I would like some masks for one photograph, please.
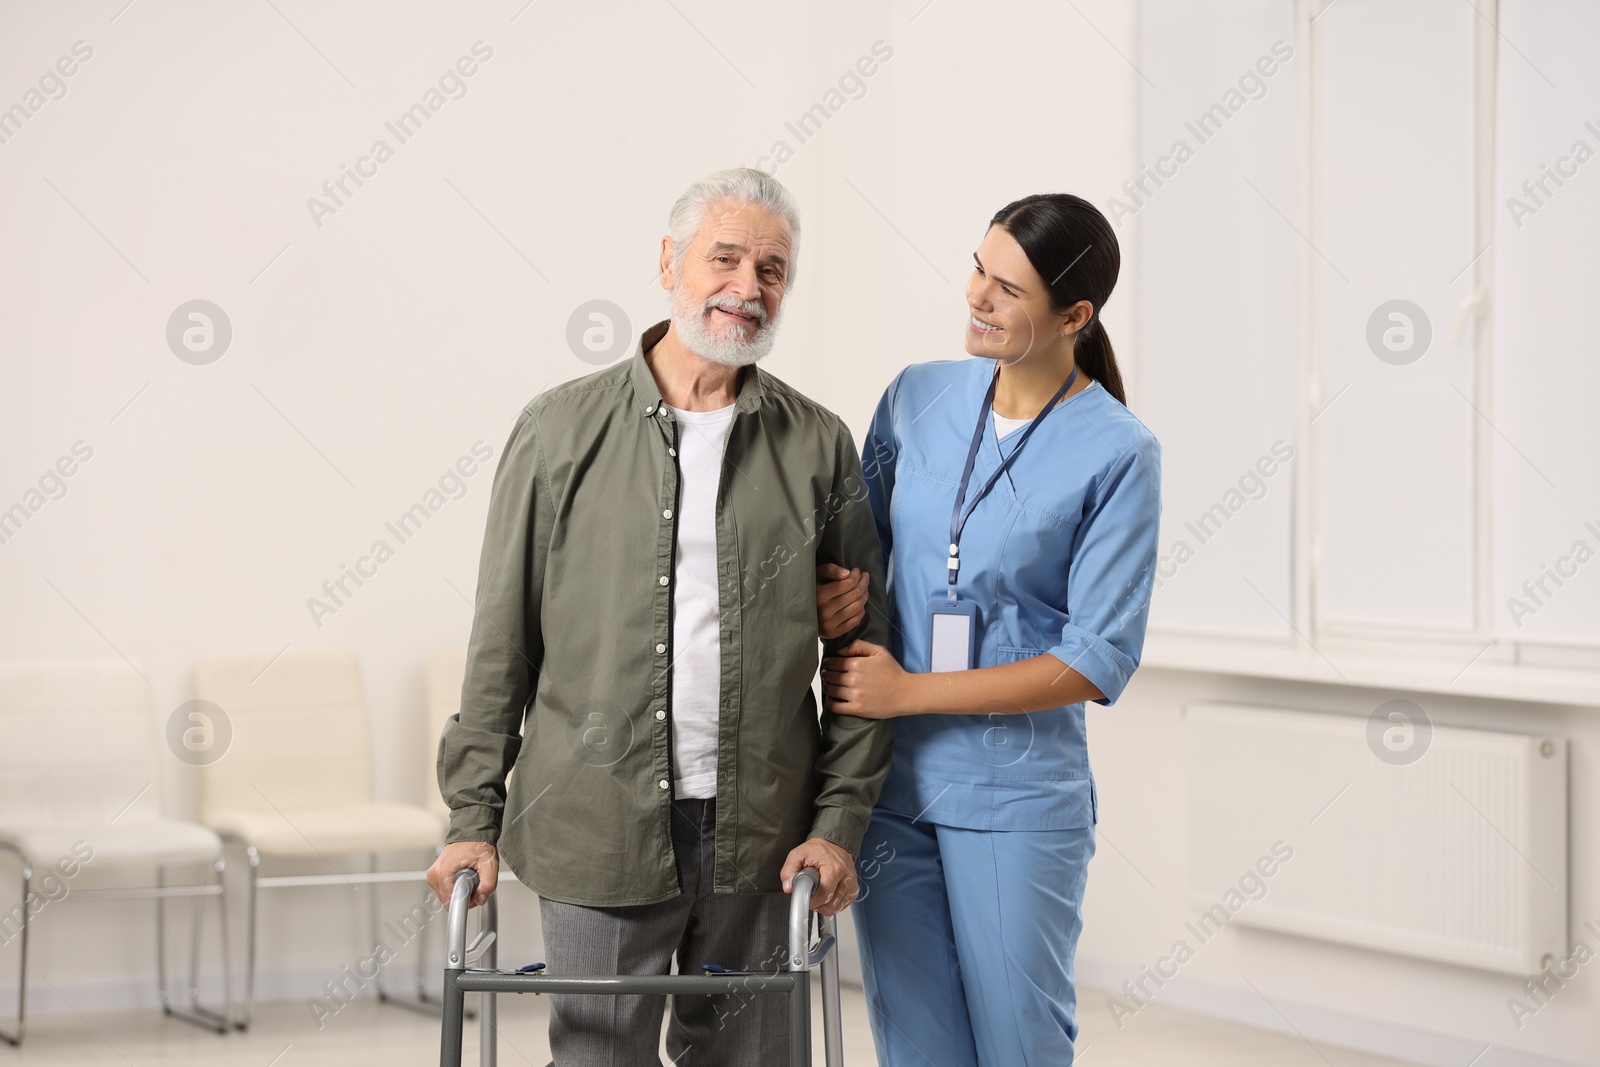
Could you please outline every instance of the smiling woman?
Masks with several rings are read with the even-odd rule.
[[[1098,801],[1087,749],[1085,703],[1112,704],[1125,688],[1141,656],[1158,546],[1160,445],[1125,405],[1116,359],[1099,318],[1117,280],[1121,256],[1110,223],[1088,202],[1067,193],[1016,200],[994,215],[979,244],[967,288],[966,358],[912,365],[894,378],[878,407],[863,452],[869,495],[889,563],[887,575],[897,626],[886,648],[859,639],[823,662],[824,689],[834,712],[894,722],[891,766],[862,846],[862,855],[891,854],[856,911],[862,966],[881,1063],[897,1067],[925,1062],[907,1033],[948,1053],[941,1064],[1071,1063],[1077,1030],[1073,969],[1088,862],[1094,851]],[[860,599],[852,579],[831,571],[818,590],[818,619],[839,618],[839,600]],[[1026,423],[1013,434],[998,433],[1004,419]]]

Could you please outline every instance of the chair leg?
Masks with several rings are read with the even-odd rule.
[[[205,900],[198,896],[195,901],[191,953],[191,967],[187,995],[189,1008],[177,1008],[169,1001],[165,959],[165,944],[164,897],[157,896],[157,961],[159,992],[164,1014],[224,1034],[230,1033],[232,1008],[225,919],[220,943],[223,961],[226,1013],[220,1013],[199,1002],[199,962],[201,953]],[[219,858],[212,867],[217,878],[219,909],[224,909],[223,861]],[[157,867],[158,890],[165,885],[165,868]]]
[[[243,1017],[235,1022],[236,1029],[246,1030],[253,1020],[253,1012],[255,1004],[257,953],[258,890],[257,884],[260,856],[253,844],[246,843],[248,883],[247,910],[246,1007]]]
[[[203,897],[196,900],[189,997],[191,1020],[209,1026],[224,1034],[231,1031],[234,1012],[231,976],[231,963],[226,915],[225,860],[219,856],[212,864],[217,889],[219,944],[222,967],[224,1009],[221,1013],[201,1003],[199,997],[199,969],[205,902]]]
[[[15,1031],[10,1033],[0,1030],[0,1039],[13,1046],[20,1046],[25,1033],[25,1001],[29,939],[29,916],[28,899],[31,892],[31,865],[26,857],[19,852],[9,848],[21,863],[21,895],[18,909],[20,916],[19,948],[20,954]]]
[[[155,899],[156,920],[155,924],[156,940],[156,959],[158,1000],[164,1014],[170,1014],[165,954],[166,937],[165,932],[165,897],[158,894]],[[159,864],[156,869],[156,884],[158,890],[165,888],[165,867]]]
[[[379,939],[379,884],[375,881],[369,881],[367,885],[369,929],[369,948],[375,952]],[[376,960],[374,982],[377,999],[384,1003],[388,998],[383,986],[382,959]],[[378,869],[378,855],[371,852],[368,856],[368,872],[375,875]]]
[[[197,1005],[199,993],[198,987],[204,912],[203,900],[196,898],[193,914],[193,920],[191,944],[191,966],[187,991],[187,996],[191,1005]]]
[[[253,1020],[255,998],[258,892],[260,853],[251,842],[235,832],[225,830],[219,832],[225,848],[231,844],[238,844],[245,852],[247,883],[246,914],[247,938],[245,976],[245,1009],[242,1017],[236,1016],[232,993],[231,968],[228,964],[230,939],[225,914],[225,894],[219,909],[222,925],[225,968],[225,996],[229,1003],[227,1013],[235,1030],[247,1030]],[[218,878],[222,881],[224,869],[219,861]]]
[[[426,981],[429,956],[429,950],[431,929],[425,928],[420,932],[418,939],[418,960],[415,975],[415,995],[417,1002],[430,1003]],[[431,888],[425,886],[423,899],[425,908],[434,896]]]
[[[422,970],[419,962],[418,981],[418,993],[415,997],[399,994],[390,994],[383,985],[383,971],[381,961],[377,966],[374,980],[377,998],[380,1003],[389,1004],[422,1014],[438,1017],[443,1011],[442,1003],[431,1000],[422,992]],[[368,886],[371,943],[375,948],[380,939],[378,883],[369,881]],[[378,854],[369,854],[369,872],[374,873],[378,870]],[[419,931],[418,937],[425,946],[428,931],[425,927]]]
[[[226,904],[227,895],[225,878],[226,860],[219,855],[214,868],[219,888],[218,899],[218,926],[223,968],[222,976],[224,989],[225,1026],[230,1024],[234,1018],[235,1008],[233,992],[229,926]]]

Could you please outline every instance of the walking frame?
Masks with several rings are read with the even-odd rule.
[[[826,1067],[843,1067],[842,1040],[835,921],[831,916],[820,917],[818,941],[811,943],[811,898],[819,880],[814,870],[805,867],[793,877],[785,971],[628,976],[570,976],[500,970],[497,966],[497,896],[491,895],[484,906],[480,931],[469,947],[467,943],[467,914],[478,884],[477,871],[467,867],[456,874],[449,910],[443,996],[440,1067],[461,1067],[465,993],[480,992],[480,1067],[497,1067],[496,995],[500,993],[552,993],[599,995],[654,994],[732,994],[740,992],[787,996],[789,1007],[789,1067],[811,1066],[811,971],[820,967]]]

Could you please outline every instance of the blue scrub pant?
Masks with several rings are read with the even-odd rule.
[[[1082,922],[1081,908],[1088,863],[1095,848],[1094,827],[1035,831],[986,831],[936,825],[877,808],[874,812],[857,860],[862,892],[854,908],[867,1003],[881,1067],[1066,1067],[1071,1064],[1077,1032],[1073,961]]]

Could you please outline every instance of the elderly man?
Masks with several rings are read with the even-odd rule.
[[[662,286],[671,292],[671,318],[645,330],[630,361],[546,391],[523,408],[494,477],[460,712],[449,721],[439,746],[438,781],[452,812],[447,846],[430,872],[430,884],[447,900],[457,870],[477,869],[480,904],[495,889],[499,857],[538,895],[550,973],[667,974],[674,954],[686,974],[707,963],[738,970],[774,970],[783,956],[790,879],[804,866],[818,869],[815,911],[836,914],[858,893],[853,861],[888,765],[891,733],[883,722],[819,712],[810,686],[818,663],[816,577],[823,566],[881,575],[881,551],[853,439],[841,419],[755,365],[771,348],[783,300],[793,279],[800,220],[788,191],[761,170],[719,171],[694,184],[674,205],[658,259]],[[666,1043],[674,1064],[758,1065],[782,1058],[786,1023],[781,997],[674,997]],[[557,1064],[656,1064],[664,997],[552,996],[550,1037]],[[868,583],[871,609],[851,634],[826,643],[830,652],[856,637],[887,641],[883,581]]]

